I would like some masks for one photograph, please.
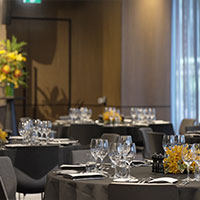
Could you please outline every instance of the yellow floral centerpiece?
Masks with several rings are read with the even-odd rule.
[[[0,130],[0,149],[1,149],[3,144],[7,143],[7,139],[8,133],[4,131],[1,129]]]
[[[25,53],[23,51],[22,53],[22,48],[27,44],[24,42],[17,42],[16,36],[12,36],[12,37],[11,41],[10,39],[4,40],[0,42],[0,83],[5,83],[6,86],[13,86],[14,88],[18,88],[20,84],[21,85],[25,86],[26,84],[24,80],[27,74],[24,70],[24,65],[26,61]]]
[[[115,112],[111,110],[112,111],[107,111],[103,113],[103,119],[104,123],[112,123],[118,121],[116,122],[121,122],[122,120],[122,119],[121,115],[117,112]]]
[[[184,171],[188,168],[182,159],[182,151],[187,151],[186,147],[185,147],[182,145],[175,145],[174,147],[168,148],[167,147],[166,154],[166,159],[165,157],[163,163],[164,167],[164,171],[166,174],[169,173],[175,174],[184,173]],[[195,162],[193,162],[190,167],[190,171],[194,172],[195,170]],[[188,155],[192,157],[192,154],[191,149]]]

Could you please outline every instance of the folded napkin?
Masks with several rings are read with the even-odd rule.
[[[125,182],[136,183],[138,182],[138,179],[136,178],[115,178],[114,177],[113,182],[121,182],[119,183],[123,182],[121,183]]]
[[[92,172],[76,173],[78,172],[74,173],[69,173],[69,172],[63,175],[65,176],[63,177],[75,180],[90,180],[97,179],[101,179],[105,177],[106,177],[106,176],[100,173]]]
[[[85,170],[86,169],[86,165],[84,164],[71,165],[69,164],[64,164],[60,165],[60,168],[63,169],[69,169],[67,170],[71,169],[80,170]]]
[[[70,145],[78,143],[78,140],[55,140],[57,141],[52,141],[48,142],[48,144],[53,145],[60,145],[58,144],[63,145]]]
[[[20,147],[24,147],[29,145],[21,144],[6,144],[5,147],[9,148]]]
[[[11,136],[10,135],[9,140],[23,140],[23,137],[21,136]]]
[[[179,180],[178,179],[170,177],[159,177],[161,178],[156,178],[149,181],[147,182],[150,183],[172,183],[170,184],[175,183]]]
[[[155,124],[169,124],[171,122],[168,121],[160,120],[156,120],[152,123]]]

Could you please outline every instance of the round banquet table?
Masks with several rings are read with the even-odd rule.
[[[112,185],[112,179],[107,178],[96,180],[72,180],[64,177],[53,172],[49,172],[45,189],[45,200],[113,200],[116,198],[112,198],[113,194],[111,195],[111,191],[109,190],[109,186]],[[178,195],[177,200],[200,200],[200,182],[191,182],[184,186],[180,186],[180,181],[185,178],[186,178],[186,174],[176,175],[168,174],[166,175],[158,173],[151,173],[151,167],[134,167],[131,171],[132,175],[140,179],[151,176],[151,177],[156,178],[164,176],[176,178],[179,179],[177,183],[173,185]],[[169,193],[167,187],[170,184],[163,184],[166,189],[163,193],[163,197]],[[135,185],[139,186],[139,184],[129,184],[128,183],[127,187],[133,187]],[[148,191],[146,194],[142,194],[143,196],[145,195],[147,199],[152,200],[148,196]],[[121,189],[116,192],[115,196],[121,193]],[[130,198],[125,200],[134,199],[131,193],[130,194]],[[130,189],[126,191],[128,193],[132,191]],[[193,173],[189,176],[193,177]],[[148,184],[147,186],[153,184]]]

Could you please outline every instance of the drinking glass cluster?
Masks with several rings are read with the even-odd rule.
[[[21,119],[19,123],[18,128],[19,135],[20,135],[23,137],[24,143],[28,144],[35,145],[39,144],[42,139],[43,139],[43,137],[46,144],[49,140],[49,137],[52,130],[52,125],[51,121],[45,120],[43,121],[39,119],[35,119],[26,118],[22,119]]]
[[[72,122],[83,121],[83,122],[85,121],[89,121],[92,115],[92,109],[85,107],[81,107],[80,109],[78,108],[70,108],[69,112],[69,116]]]
[[[176,145],[181,145],[185,144],[185,136],[183,135],[164,135],[163,138],[162,145],[165,152],[166,152],[167,148],[169,148],[170,149]]]
[[[143,122],[150,123],[154,121],[155,119],[156,121],[156,112],[155,108],[140,108],[132,107],[130,110],[130,114],[132,118],[132,123]]]
[[[111,162],[111,167],[115,168],[114,178],[131,178],[130,173],[130,171],[131,165],[136,155],[136,148],[135,143],[132,142],[132,137],[130,136],[120,136],[119,140],[116,142],[112,143],[108,143],[108,139],[92,139],[90,145],[90,149],[91,153],[94,158],[96,163],[99,158],[101,162],[101,171],[102,173],[103,165],[103,161],[107,154]],[[96,166],[96,171],[98,171],[97,168]]]
[[[90,146],[90,150],[91,154],[94,158],[95,162],[95,169],[96,173],[98,171],[97,166],[97,162],[99,158],[101,162],[101,173],[103,170],[103,162],[104,158],[108,155],[109,149],[109,143],[107,139],[91,139]]]

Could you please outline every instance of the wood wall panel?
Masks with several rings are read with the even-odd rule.
[[[123,7],[122,30],[122,45],[123,43],[122,52],[122,106],[154,106],[159,108],[158,118],[170,119],[170,53],[171,43],[171,0],[123,0]]]
[[[120,62],[121,58],[120,54],[121,50],[121,5],[119,0],[114,1],[76,1],[72,2],[62,1],[45,1],[40,5],[23,4],[17,0],[13,5],[12,11],[12,16],[35,17],[39,17],[68,18],[72,20],[72,105],[76,106],[87,105],[91,106],[94,110],[94,114],[93,116],[95,119],[102,110],[97,104],[97,98],[104,95],[108,96],[109,104],[114,105],[120,105]],[[67,62],[67,57],[60,53],[56,56],[58,45],[63,45],[66,43],[58,43],[67,37],[65,31],[57,24],[55,28],[38,26],[39,27],[30,26],[30,33],[33,32],[32,36],[28,44],[36,44],[32,46],[30,52],[34,54],[34,59],[30,62],[28,67],[33,68],[35,65],[39,67],[39,87],[43,88],[47,88],[47,85],[60,87],[63,83],[60,82],[59,76],[65,74],[66,72],[62,70],[58,72],[59,63],[63,63]],[[50,36],[55,35],[55,38],[51,41],[54,49],[50,53],[50,58],[54,58],[49,63],[48,55],[43,48],[38,48],[38,52],[35,51],[36,45],[39,41],[38,37],[41,33],[43,35],[41,44],[46,44],[47,48],[52,45],[48,42]],[[59,110],[55,100],[54,105],[54,114],[45,115],[46,118],[54,117],[66,113],[66,106]],[[30,81],[30,95],[27,96],[28,103],[31,110],[34,98],[33,92],[34,88],[33,84],[34,80]],[[38,92],[39,103],[38,108],[44,111],[52,108],[42,105],[44,100]],[[49,68],[45,78],[43,81],[40,77],[43,76],[45,66]],[[51,70],[52,67],[55,67],[57,71]],[[62,99],[62,96],[58,95],[58,99]],[[61,87],[66,88],[67,84]],[[14,31],[10,31],[11,35]],[[56,79],[52,77],[56,75]],[[48,91],[44,92],[48,95]],[[32,115],[30,110],[29,114]],[[57,113],[55,115],[55,109]]]
[[[107,101],[108,105],[120,106],[121,104],[121,28],[119,30],[119,24],[121,26],[121,1],[117,2],[113,5],[113,3],[106,3],[104,4],[103,27],[103,61],[103,95],[107,97]]]

